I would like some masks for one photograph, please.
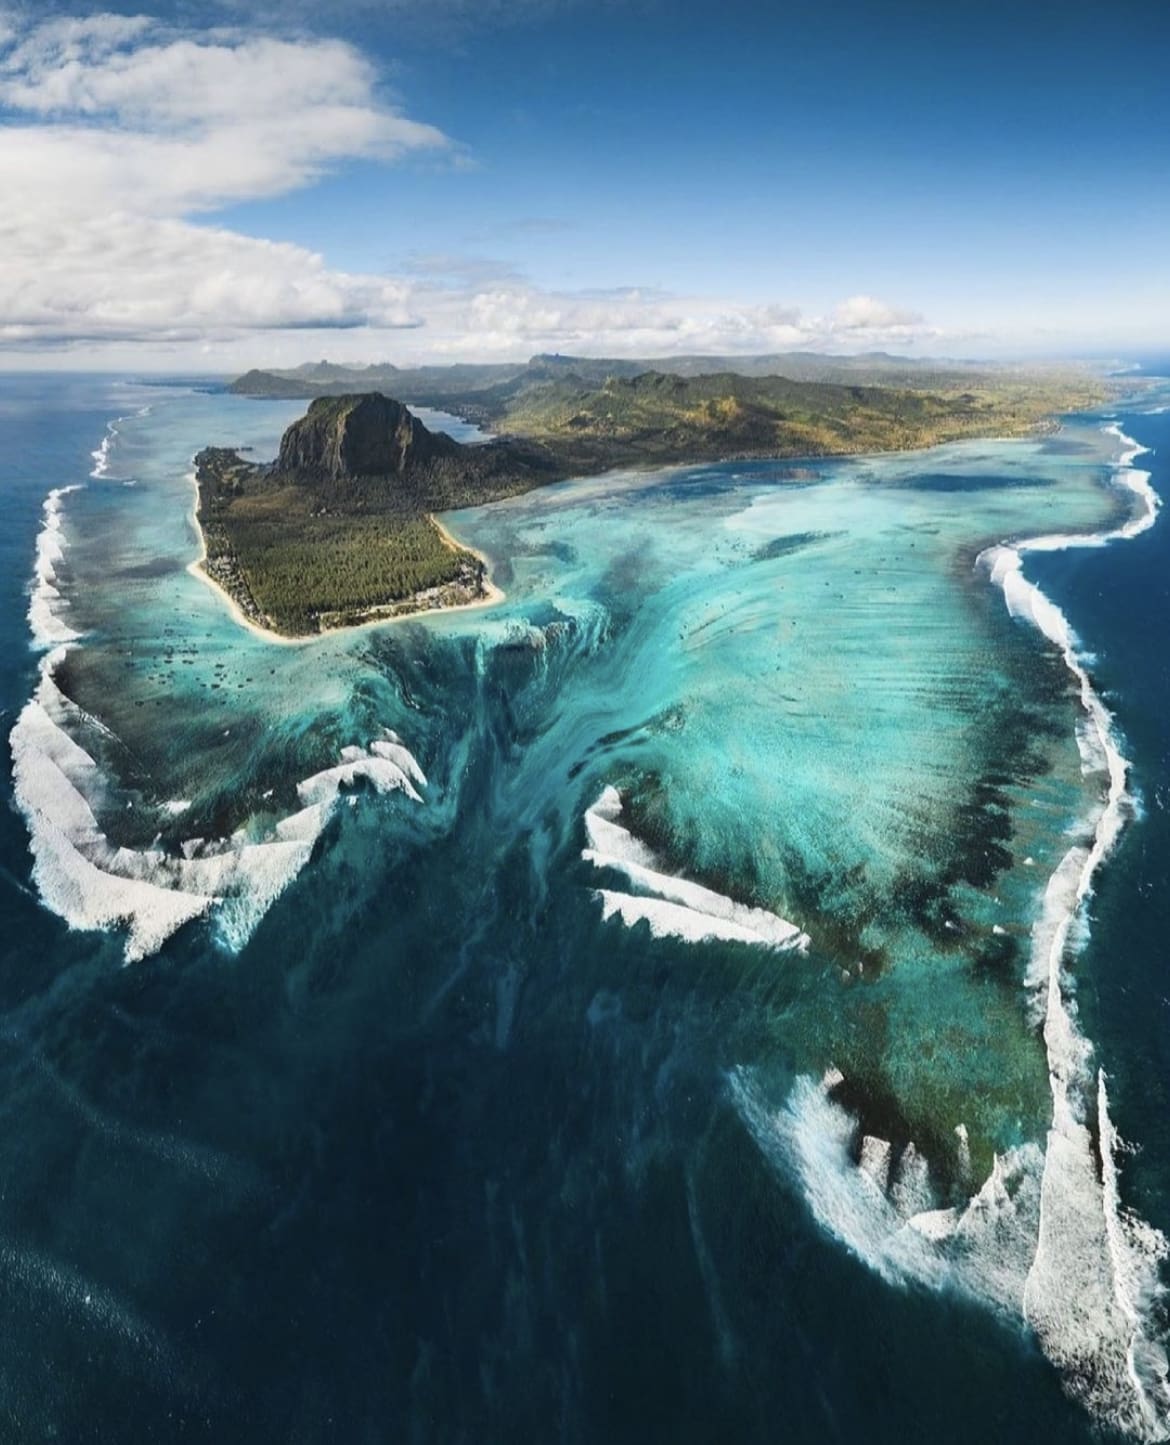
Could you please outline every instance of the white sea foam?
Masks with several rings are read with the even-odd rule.
[[[1158,1266],[1168,1255],[1165,1237],[1120,1204],[1116,1158],[1122,1146],[1108,1111],[1107,1087],[1104,1071],[1098,1071],[1097,1111],[1105,1221],[1117,1305],[1130,1326],[1130,1341],[1126,1365],[1142,1396],[1153,1401],[1165,1396],[1168,1361],[1163,1343],[1148,1339],[1144,1324],[1163,1295]]]
[[[892,1148],[889,1141],[869,1135],[862,1139],[858,1163],[860,1167],[874,1182],[884,1194],[889,1184]]]
[[[733,1100],[765,1156],[785,1176],[795,1178],[817,1223],[891,1285],[916,1283],[937,1289],[951,1287],[1018,1321],[1024,1284],[1034,1252],[1043,1161],[1040,1149],[1029,1144],[996,1159],[987,1180],[962,1208],[940,1207],[931,1190],[926,1161],[913,1145],[908,1145],[888,1187],[881,1171],[891,1152],[888,1141],[862,1136],[855,1119],[829,1096],[840,1075],[820,1082],[799,1078],[781,1109],[769,1108],[751,1071],[737,1068],[728,1078]]]
[[[394,764],[414,783],[420,786],[427,786],[427,779],[417,762],[395,733],[386,729],[383,738],[374,741],[370,747],[371,753]]]
[[[934,1210],[937,1205],[932,1192],[927,1161],[911,1140],[905,1148],[890,1176],[889,1196],[899,1214],[906,1219]]]
[[[63,559],[62,498],[77,487],[52,489],[45,501],[30,598],[29,619],[35,645],[45,649],[37,690],[11,733],[15,798],[29,826],[35,878],[43,902],[76,929],[126,929],[126,959],[131,962],[156,952],[173,932],[195,918],[210,917],[221,940],[232,949],[242,946],[272,902],[305,866],[343,791],[363,779],[380,792],[401,791],[417,802],[426,779],[398,735],[387,730],[367,748],[347,748],[337,765],[304,780],[298,788],[302,808],[277,823],[218,840],[188,839],[174,852],[120,848],[105,835],[97,820],[106,789],[99,767],[72,735],[81,726],[108,732],[61,693],[54,676],[68,649],[81,635],[61,617],[69,605],[60,593],[57,570]],[[93,477],[106,477],[118,424],[111,423],[94,457]],[[163,803],[161,812],[177,819],[190,805],[186,799]]]
[[[584,856],[596,857],[603,856],[617,860],[624,871],[625,866],[633,865],[652,870],[657,861],[649,848],[634,836],[617,821],[622,811],[621,797],[617,789],[608,785],[593,805],[586,811],[584,821],[589,847]]]
[[[1132,810],[1127,771],[1110,715],[1092,685],[1075,636],[1064,614],[1022,572],[1024,554],[1133,538],[1153,525],[1160,504],[1146,474],[1131,465],[1143,448],[1112,426],[1123,447],[1114,482],[1134,494],[1135,509],[1124,525],[1096,535],[1050,536],[988,549],[981,558],[1012,614],[1032,624],[1058,649],[1077,684],[1084,715],[1081,746],[1086,772],[1101,779],[1101,794],[1047,884],[1034,925],[1027,978],[1043,1028],[1053,1108],[1044,1152],[1029,1144],[997,1160],[982,1188],[961,1208],[929,1208],[929,1170],[908,1146],[884,1190],[881,1177],[889,1155],[829,1097],[836,1079],[798,1081],[782,1110],[769,1110],[745,1070],[731,1075],[736,1104],[767,1156],[798,1178],[813,1214],[824,1227],[884,1278],[960,1289],[1029,1324],[1071,1393],[1103,1424],[1145,1441],[1170,1440],[1170,1372],[1157,1325],[1162,1289],[1158,1268],[1169,1252],[1164,1236],[1121,1206],[1117,1168],[1118,1140],[1109,1112],[1104,1075],[1092,1067],[1092,1047],[1079,1030],[1067,967],[1069,956],[1086,931],[1085,908],[1098,867],[1107,858]],[[960,1173],[971,1164],[965,1130],[958,1135]]]
[[[960,1181],[965,1185],[969,1186],[972,1173],[972,1164],[970,1151],[969,1134],[965,1124],[961,1123],[955,1126],[958,1172]]]
[[[628,928],[646,921],[654,938],[672,937],[695,943],[717,939],[759,945],[767,943],[757,932],[731,921],[710,916],[672,902],[600,889],[594,895],[602,905],[602,915],[605,922],[617,916]]]
[[[405,769],[396,761],[359,748],[346,748],[343,753],[341,763],[304,780],[297,785],[298,797],[308,806],[328,806],[335,802],[341,789],[351,787],[360,777],[370,781],[379,792],[402,791],[414,801],[421,802],[421,798]]]
[[[809,939],[798,926],[765,909],[746,905],[692,881],[665,873],[652,851],[619,823],[622,807],[619,791],[608,785],[584,817],[589,847],[582,852],[583,859],[595,867],[621,872],[638,892],[633,894],[602,889],[596,891],[605,921],[618,916],[628,927],[646,921],[654,937],[670,936],[693,942],[721,939],[780,949],[808,949]]]
[[[51,489],[43,505],[43,524],[38,536],[28,615],[34,646],[48,648],[75,640],[81,635],[64,621],[60,614],[70,606],[59,590],[57,570],[64,558],[65,540],[62,528],[62,497],[79,489],[76,485]]]
[[[130,419],[146,417],[152,412],[152,405],[147,403],[131,414],[120,416],[107,424],[106,432],[97,448],[91,454],[94,465],[90,473],[91,477],[98,480],[106,478],[109,474],[112,449],[120,433],[120,423]],[[123,485],[134,485],[133,480],[127,480]]]
[[[117,435],[117,429],[115,423],[110,423],[106,433],[97,449],[90,454],[94,464],[90,474],[95,479],[103,478],[108,474],[111,448],[114,440]]]
[[[1161,1234],[1120,1211],[1104,1080],[1093,1077],[1091,1045],[1079,1031],[1066,960],[1086,931],[1085,907],[1098,869],[1111,852],[1133,806],[1127,786],[1128,764],[1118,744],[1112,718],[1092,685],[1074,633],[1060,609],[1023,575],[1022,558],[1028,552],[1101,545],[1137,536],[1154,524],[1160,503],[1147,474],[1131,464],[1145,450],[1114,425],[1109,428],[1124,447],[1115,469],[1115,482],[1132,493],[1138,505],[1122,526],[1089,536],[1047,536],[989,550],[982,558],[1013,615],[1028,620],[1059,650],[1076,683],[1084,712],[1082,758],[1090,773],[1102,775],[1103,795],[1085,821],[1084,836],[1070,846],[1048,883],[1033,933],[1027,981],[1035,989],[1048,1057],[1053,1113],[1045,1157],[1037,1247],[1024,1292],[1024,1312],[1047,1353],[1062,1370],[1068,1389],[1100,1419],[1143,1440],[1170,1439],[1170,1391],[1167,1363],[1149,1306],[1156,1295],[1157,1262],[1167,1250]],[[1096,1113],[1101,1167],[1089,1124]]]
[[[1130,493],[1137,504],[1131,515],[1121,526],[1096,533],[1076,534],[1048,534],[1017,543],[1005,550],[1021,552],[1054,551],[1086,547],[1100,547],[1118,540],[1128,540],[1148,530],[1156,520],[1161,500],[1151,483],[1151,474],[1147,471],[1133,467],[1132,463],[1150,450],[1129,437],[1115,424],[1102,429],[1122,443],[1122,451],[1114,465],[1112,480],[1114,485]]]
[[[254,836],[243,830],[222,840],[189,839],[174,855],[157,848],[138,850],[117,846],[103,832],[96,817],[105,786],[99,767],[67,730],[83,717],[57,688],[53,674],[68,649],[61,647],[43,659],[38,692],[23,710],[11,734],[15,797],[29,828],[35,880],[43,902],[75,929],[127,929],[125,956],[129,963],[152,955],[178,929],[195,918],[210,917],[221,941],[232,950],[242,947],[272,903],[306,865],[317,840],[332,815],[342,790],[364,778],[379,792],[401,791],[418,800],[411,778],[422,774],[410,758],[411,770],[371,750],[349,750],[349,760],[304,780],[297,789],[304,807]]]

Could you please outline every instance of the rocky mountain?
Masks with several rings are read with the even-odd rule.
[[[228,388],[236,394],[257,397],[299,399],[383,389],[416,403],[489,419],[499,393],[512,394],[527,387],[570,378],[597,386],[612,378],[631,378],[649,372],[694,378],[728,373],[746,377],[781,377],[790,380],[847,385],[860,384],[936,390],[963,388],[979,375],[1008,375],[1012,369],[986,363],[901,357],[882,353],[849,356],[793,352],[752,356],[684,355],[662,358],[602,358],[544,353],[522,362],[399,367],[387,362],[350,366],[324,361],[304,364],[290,370],[252,370],[233,381]]]
[[[399,401],[376,392],[313,400],[305,417],[291,425],[283,435],[276,470],[287,475],[308,474],[333,481],[366,477],[402,477],[410,471],[458,456],[463,449],[443,433],[433,433]]]

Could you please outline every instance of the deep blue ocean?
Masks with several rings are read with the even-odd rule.
[[[1135,1202],[1164,1230],[1170,1225],[1170,976],[1166,972],[1170,931],[1170,634],[1170,531],[1163,522],[1124,545],[1099,551],[1079,550],[1029,558],[1028,572],[1067,613],[1092,661],[1093,677],[1118,720],[1127,756],[1131,759],[1139,809],[1096,890],[1080,991],[1089,1036],[1098,1041],[1106,1058],[1123,1131],[1137,1146],[1130,1169]],[[1142,461],[1165,497],[1170,456],[1170,412],[1119,414],[1123,428],[1153,452]]]
[[[38,803],[44,850],[59,861],[69,839],[116,875],[182,881],[181,837],[267,847],[294,813],[306,844],[277,887],[240,865],[204,913],[126,959],[150,909],[73,928],[103,884],[33,869],[29,808],[5,763],[0,853],[0,1440],[16,1442],[468,1442],[1068,1442],[1128,1438],[1069,1379],[1105,1366],[1073,1363],[1012,1313],[1014,1264],[987,1283],[984,1237],[951,1228],[998,1158],[1038,1159],[1051,1109],[1043,1041],[1023,988],[1029,929],[1083,803],[1075,694],[1052,647],[1007,613],[974,556],[997,538],[1108,526],[1109,420],[1152,452],[1136,461],[1166,493],[1170,416],[1142,400],[1041,443],[975,445],[860,463],[706,468],[557,489],[452,523],[491,556],[507,608],[281,649],[248,636],[185,566],[195,555],[184,462],[200,441],[271,445],[298,408],[116,378],[51,375],[0,379],[0,716],[11,733],[42,678],[27,613],[47,493],[66,486],[60,616],[80,635],[57,667],[61,722],[96,760],[45,751],[92,785],[90,832]],[[1096,881],[1070,986],[1120,1133],[1123,1204],[1170,1235],[1170,653],[1170,527],[1164,520],[1128,542],[1026,556],[1025,569],[1069,619],[1131,765],[1136,812]],[[646,860],[706,891],[663,909],[628,865],[581,856],[619,846],[587,812],[604,786],[618,789]],[[783,914],[812,936],[807,953],[756,947],[735,933],[691,936],[715,897],[746,930]],[[417,802],[368,763],[392,730],[427,774]],[[325,794],[297,788],[347,757],[359,772]],[[889,1196],[851,1192],[871,1162],[877,1149]],[[946,1212],[949,1242],[930,1255],[918,1236]],[[1143,1330],[1161,1337],[1162,1304],[1143,1296]],[[90,475],[115,417],[106,475]]]

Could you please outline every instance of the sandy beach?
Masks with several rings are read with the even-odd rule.
[[[305,646],[326,637],[445,614],[483,609],[496,605],[505,600],[505,593],[492,582],[488,573],[489,559],[476,549],[460,542],[433,514],[430,519],[450,549],[466,552],[476,557],[485,566],[484,587],[487,594],[470,602],[431,608],[424,607],[387,616],[372,616],[363,621],[300,636],[287,636],[263,627],[247,616],[232,595],[207,573],[204,567],[207,555],[205,538],[198,516],[199,490],[195,472],[193,468],[188,474],[195,496],[191,514],[191,521],[198,540],[199,554],[187,567],[187,571],[215,593],[227,607],[235,622],[263,641],[282,646]],[[387,607],[402,605],[393,602]]]

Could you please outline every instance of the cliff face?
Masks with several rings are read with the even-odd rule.
[[[463,448],[444,435],[432,433],[402,404],[377,392],[363,395],[315,399],[305,417],[288,427],[282,439],[277,467],[281,473],[306,473],[335,480],[381,476],[399,476],[435,461],[457,455]]]

